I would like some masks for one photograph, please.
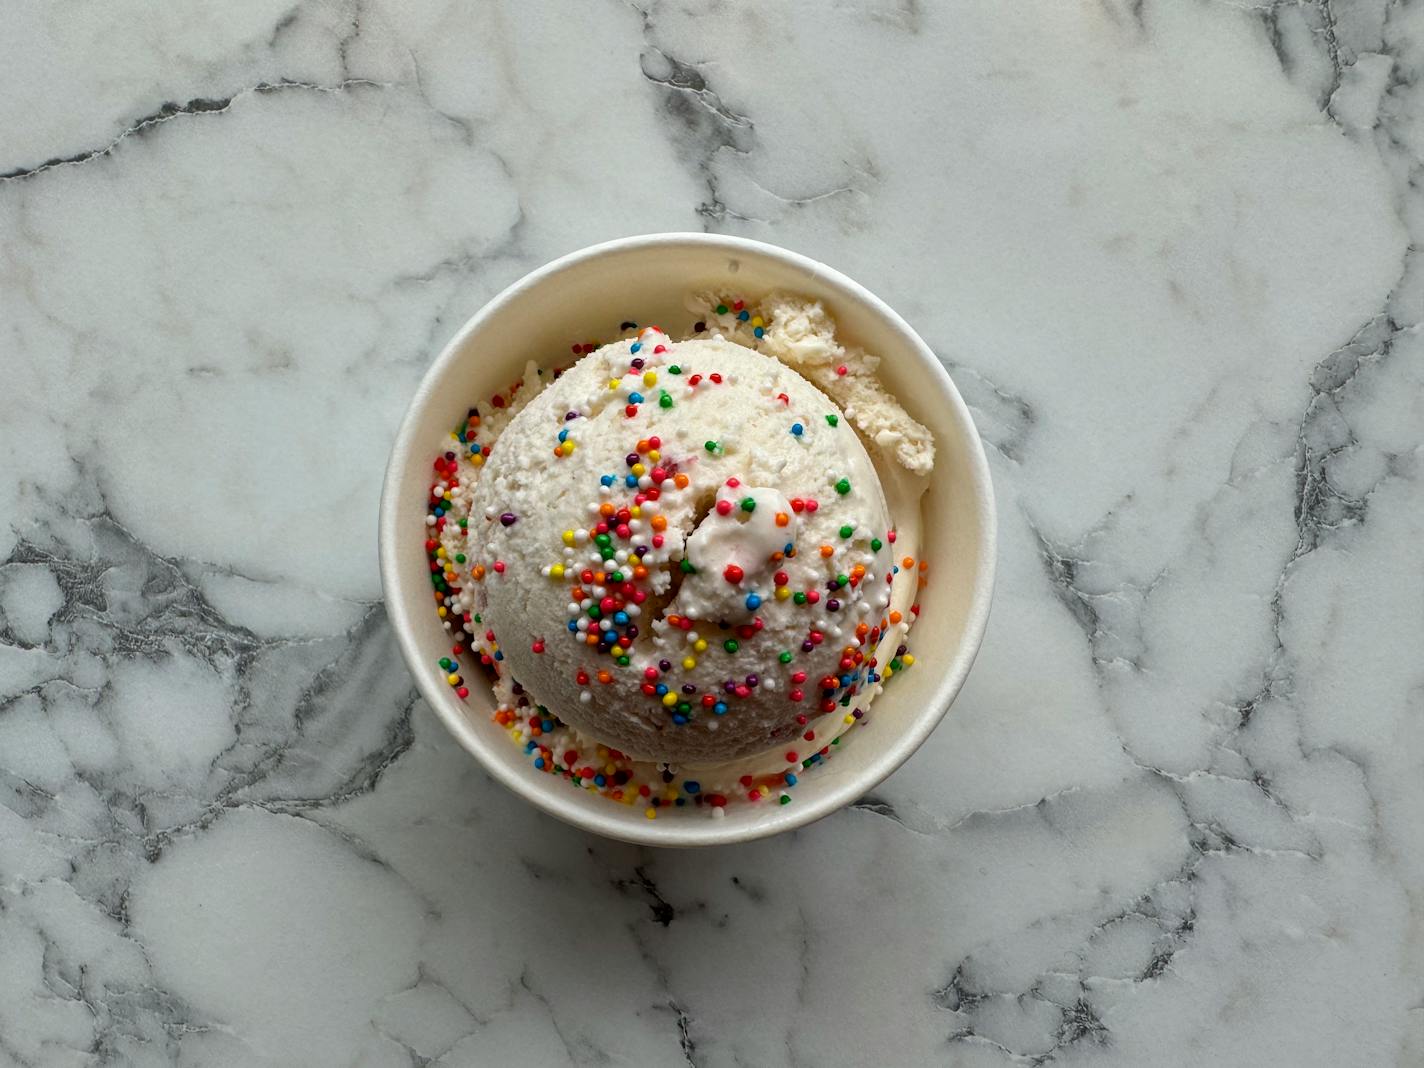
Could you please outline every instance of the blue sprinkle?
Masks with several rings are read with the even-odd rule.
[[[571,632],[577,632],[577,626],[576,621],[570,620],[567,624],[567,629]]]
[[[802,436],[804,432],[804,425],[798,422],[792,425],[790,430],[791,434],[798,437]]]
[[[900,570],[899,565],[892,565],[892,574],[898,574]]]
[[[436,507],[433,513],[437,518],[444,515],[444,510],[440,507]]]
[[[681,807],[686,805],[686,799],[682,797],[677,797],[674,803],[676,807]]]
[[[554,721],[551,719],[541,720],[541,730],[545,732],[549,732],[553,730],[554,726]]]
[[[764,329],[760,327],[754,328],[754,336],[759,339],[764,337]]]
[[[629,395],[628,400],[630,404],[639,404],[643,402],[644,398],[642,394],[637,392],[634,392]]]
[[[564,428],[559,431],[557,437],[558,441],[562,443],[568,438],[568,429]]]
[[[682,725],[686,724],[688,721],[687,717],[679,713],[672,716],[674,724]]]
[[[787,555],[791,554],[794,549],[794,543],[789,542],[784,545],[783,549],[783,553]]]
[[[614,614],[613,620],[616,625],[621,626],[626,625],[629,621],[629,617],[626,612],[619,611]]]
[[[536,769],[543,770],[547,764],[542,756],[535,759],[534,766]]]
[[[501,661],[504,659],[502,651],[496,651],[493,658],[497,661]]]
[[[606,474],[600,477],[600,484],[605,487],[611,487],[615,480],[615,476]]]
[[[701,791],[700,782],[690,780],[683,783],[683,790],[690,795],[695,795]]]
[[[531,753],[537,748],[537,744],[535,741],[531,740],[526,743],[525,748],[526,753]]]
[[[713,710],[715,714],[720,716],[726,714],[728,707],[724,702],[717,702],[714,706]]]
[[[594,780],[595,785],[601,787],[605,785],[607,781],[605,776],[601,773],[595,775]]]
[[[625,483],[628,488],[636,488],[638,485],[638,477],[632,474],[628,474],[625,478]]]
[[[746,609],[753,610],[759,607],[762,601],[759,595],[754,592],[748,594],[745,600]]]
[[[743,321],[744,322],[750,320],[750,315],[748,311],[744,310],[742,312],[738,313],[737,317],[739,321]]]
[[[668,691],[668,687],[664,684],[660,683],[656,685],[655,690],[658,696],[664,696]]]
[[[795,786],[798,780],[796,776],[790,772],[784,774],[784,780],[787,786]]]
[[[635,354],[641,350],[642,346],[640,342],[636,342],[631,345],[630,352]]]

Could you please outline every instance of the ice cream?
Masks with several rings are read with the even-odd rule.
[[[550,765],[591,789],[677,804],[780,791],[864,715],[903,650],[917,590],[918,495],[933,460],[933,440],[878,384],[873,356],[842,346],[820,304],[773,295],[758,313],[707,297],[704,316],[681,341],[652,326],[588,353],[556,379],[531,367],[518,391],[476,414],[455,435],[461,447],[437,462],[435,568],[444,578],[447,625],[463,630],[480,659],[497,674],[498,718],[547,771]],[[441,663],[463,685],[454,661]]]

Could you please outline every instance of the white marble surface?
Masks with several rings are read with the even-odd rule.
[[[320,0],[169,5],[15,2],[0,35],[0,954],[0,1063],[19,1065],[1369,1065],[1424,1064],[1424,335],[1424,5],[1420,1],[940,3],[923,0],[591,0],[586,4]],[[494,291],[557,253],[623,233],[704,228],[777,241],[835,264],[901,309],[950,365],[990,445],[1002,516],[1001,581],[987,646],[950,720],[874,798],[787,839],[694,854],[645,851],[588,838],[538,815],[486,779],[417,701],[379,606],[373,522],[383,458],[409,392],[444,339]]]

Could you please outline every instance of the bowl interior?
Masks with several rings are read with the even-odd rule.
[[[995,519],[986,463],[977,434],[961,399],[933,354],[899,317],[861,287],[818,263],[776,248],[738,239],[691,234],[631,238],[574,254],[533,273],[491,302],[454,338],[424,379],[397,438],[381,506],[381,570],[389,612],[423,694],[453,733],[501,781],[554,815],[604,835],[651,844],[686,845],[748,840],[809,822],[866,793],[905,760],[941,718],[964,680],[983,633],[992,581]],[[921,595],[922,614],[910,638],[917,666],[893,680],[875,704],[871,725],[849,731],[833,758],[802,776],[789,805],[733,803],[720,820],[699,809],[666,809],[649,821],[639,806],[625,807],[535,770],[491,718],[493,699],[478,672],[469,671],[471,696],[462,702],[438,675],[437,660],[448,652],[449,638],[435,615],[423,547],[423,518],[434,453],[445,450],[449,432],[469,408],[518,379],[528,358],[549,366],[569,363],[571,343],[615,339],[624,319],[677,330],[695,318],[683,305],[688,292],[708,289],[754,297],[778,288],[825,301],[842,337],[882,357],[881,380],[935,435],[938,459],[924,503],[925,555],[933,578]]]

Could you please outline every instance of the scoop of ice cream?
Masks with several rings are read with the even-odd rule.
[[[727,761],[783,743],[790,753],[818,716],[847,714],[871,679],[894,576],[891,517],[872,461],[838,405],[786,364],[721,338],[673,342],[654,329],[613,344],[586,356],[517,411],[487,456],[471,496],[462,565],[476,620],[475,641],[501,674],[511,674],[534,699],[579,731],[635,758],[691,764]]]

